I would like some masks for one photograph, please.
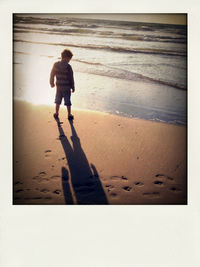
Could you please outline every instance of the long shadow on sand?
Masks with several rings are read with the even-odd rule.
[[[60,136],[59,136],[63,149],[65,153],[69,168],[71,179],[71,184],[76,198],[77,204],[107,204],[107,199],[99,178],[98,172],[93,164],[90,166],[86,156],[81,146],[80,140],[77,134],[72,121],[70,123],[72,134],[71,138],[72,142],[72,147],[64,132],[61,125],[59,120],[56,120],[57,122],[59,132]],[[65,199],[66,204],[74,204],[69,182],[69,174],[66,168],[62,167],[62,182]]]

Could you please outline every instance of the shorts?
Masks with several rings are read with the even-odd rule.
[[[71,103],[70,97],[71,99],[71,89],[69,88],[57,86],[56,96],[55,99],[55,103],[60,105],[62,101],[62,98],[64,98],[64,105],[69,106],[73,105]]]

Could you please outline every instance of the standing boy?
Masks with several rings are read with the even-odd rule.
[[[55,86],[54,79],[55,75],[56,77],[56,88],[57,86],[55,99],[56,109],[54,116],[55,119],[58,119],[60,105],[62,101],[62,98],[64,98],[64,103],[67,107],[68,115],[68,119],[72,121],[74,117],[71,113],[71,99],[70,101],[71,95],[71,89],[73,93],[75,90],[74,84],[73,71],[71,66],[69,63],[73,55],[71,51],[69,49],[65,49],[61,54],[61,61],[56,62],[53,66],[50,76],[50,84],[52,88]]]

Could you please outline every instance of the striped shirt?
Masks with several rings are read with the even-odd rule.
[[[54,83],[54,78],[56,75],[56,85],[59,86],[68,87],[73,89],[74,90],[75,90],[74,85],[73,71],[71,65],[66,62],[67,61],[62,60],[57,62],[53,65],[52,71],[51,69],[50,79],[50,83],[53,87]]]

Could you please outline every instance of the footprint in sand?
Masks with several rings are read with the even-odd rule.
[[[125,186],[122,188],[126,191],[131,191],[132,187],[126,186]]]
[[[61,192],[61,190],[58,189],[52,192],[55,194],[60,194]]]
[[[135,185],[139,187],[144,186],[144,184],[143,183],[138,181],[139,182],[135,182]]]
[[[156,180],[153,182],[156,186],[163,186],[164,184],[162,181]]]
[[[108,192],[110,196],[114,197],[118,195],[114,192],[112,192],[112,189],[114,189],[114,186],[109,184],[106,184],[105,187],[107,188],[107,192]]]
[[[105,187],[106,187],[108,192],[112,191],[110,190],[114,188],[115,187],[109,184],[106,184]]]
[[[173,182],[174,180],[175,179],[164,174],[157,174],[154,176],[158,179],[165,180],[167,182]],[[157,180],[158,182],[160,181],[158,180]]]
[[[117,195],[117,193],[113,192],[113,188],[115,191],[115,187],[113,185],[107,184],[105,186],[107,189],[107,191],[111,197],[116,197]]]
[[[45,153],[45,157],[50,157],[50,153],[53,151],[50,150],[46,150]]]
[[[181,189],[174,186],[172,187],[169,188],[169,189],[171,192],[178,193],[182,192]]]

